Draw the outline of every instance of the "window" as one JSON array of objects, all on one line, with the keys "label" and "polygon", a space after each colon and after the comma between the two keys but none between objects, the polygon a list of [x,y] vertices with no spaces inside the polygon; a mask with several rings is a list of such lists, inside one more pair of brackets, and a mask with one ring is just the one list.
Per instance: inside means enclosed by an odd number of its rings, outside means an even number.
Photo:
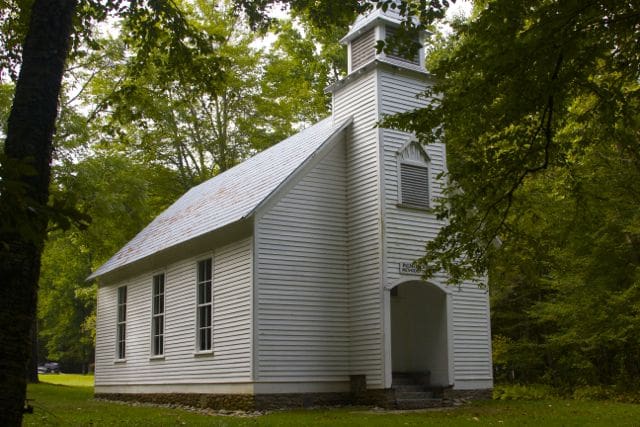
[{"label": "window", "polygon": [[198,262],[197,270],[197,351],[210,351],[212,348],[212,259],[210,258]]},{"label": "window", "polygon": [[416,141],[409,141],[400,151],[398,155],[398,197],[400,206],[422,209],[428,209],[430,206],[430,159],[425,149]]},{"label": "window", "polygon": [[159,356],[163,355],[164,345],[164,319],[165,303],[164,296],[165,274],[161,274],[153,276],[152,303],[152,356]]},{"label": "window", "polygon": [[127,293],[127,286],[122,286],[117,289],[117,320],[116,343],[116,359],[123,360],[126,356],[126,315]]}]

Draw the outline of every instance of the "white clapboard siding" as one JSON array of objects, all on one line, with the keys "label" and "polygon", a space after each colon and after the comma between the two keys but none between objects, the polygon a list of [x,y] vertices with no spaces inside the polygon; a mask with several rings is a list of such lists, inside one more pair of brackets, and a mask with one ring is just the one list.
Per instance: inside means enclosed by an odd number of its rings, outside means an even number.
[{"label": "white clapboard siding", "polygon": [[453,321],[454,381],[457,388],[484,388],[490,386],[492,381],[491,342],[489,311],[489,295],[487,289],[482,289],[471,283],[466,283],[453,291]]},{"label": "white clapboard siding", "polygon": [[344,140],[339,142],[298,182],[257,220],[256,225],[257,358],[256,380],[265,382],[292,381],[348,381],[349,370],[348,295],[347,285],[346,178],[346,157]]},{"label": "white clapboard siding", "polygon": [[[251,380],[251,347],[252,239],[247,238],[208,253],[176,262],[161,270],[147,272],[117,284],[99,287],[96,347],[96,386],[132,384],[201,384]],[[213,355],[194,355],[196,348],[196,261],[213,255]],[[165,331],[164,360],[150,360],[150,345],[151,291],[152,275],[165,272]],[[114,362],[115,346],[117,287],[123,285],[128,287],[127,309],[126,362]]]},{"label": "white clapboard siding", "polygon": [[[432,215],[422,210],[398,207],[399,202],[398,161],[401,151],[411,139],[408,133],[386,129],[382,132],[384,160],[384,178],[385,198],[384,202],[385,218],[385,230],[386,282],[393,285],[404,279],[410,280],[416,277],[400,275],[399,263],[411,262],[423,255],[426,242],[434,237],[443,224]],[[428,87],[424,77],[412,74],[383,71],[380,77],[381,105],[383,114],[392,114],[424,107],[427,101],[416,97]],[[444,147],[441,143],[426,147],[429,158],[429,194],[432,200],[442,195],[442,184],[437,177],[445,168]]]},{"label": "white clapboard siding", "polygon": [[350,321],[350,374],[355,375],[366,375],[367,387],[372,388],[384,388],[384,368],[381,299],[382,288],[381,279],[381,249],[378,129],[374,127],[378,118],[377,75],[378,71],[374,69],[354,79],[347,85],[334,91],[333,108],[334,120],[338,121],[353,115],[354,121],[348,136],[347,161],[348,232],[349,244],[349,299]]},{"label": "white clapboard siding", "polygon": [[[424,255],[426,241],[434,238],[444,223],[431,214],[422,210],[398,207],[399,200],[398,187],[398,153],[410,140],[410,135],[399,131],[385,129],[383,133],[385,206],[385,235],[386,281],[390,284],[396,284],[404,280],[416,279],[420,276],[400,275],[399,263],[411,262]],[[465,285],[458,290],[453,288],[453,317],[451,321],[452,329],[448,336],[453,340],[454,383],[456,387],[464,387],[463,382],[473,383],[479,388],[486,387],[491,381],[491,355],[488,296],[486,291],[472,285]],[[417,97],[426,87],[426,82],[405,73],[382,72],[381,77],[381,103],[384,114],[391,114],[423,107],[427,101]],[[433,204],[442,194],[444,183],[437,176],[446,170],[445,145],[437,143],[426,147],[430,161],[429,166],[430,194]]]}]

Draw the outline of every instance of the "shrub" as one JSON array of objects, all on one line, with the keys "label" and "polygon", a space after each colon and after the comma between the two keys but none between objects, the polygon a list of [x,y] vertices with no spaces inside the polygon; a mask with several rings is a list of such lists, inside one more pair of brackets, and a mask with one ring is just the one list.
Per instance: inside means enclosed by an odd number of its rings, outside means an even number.
[{"label": "shrub", "polygon": [[601,400],[608,400],[612,398],[615,393],[613,389],[609,387],[601,386],[580,386],[575,389],[573,393],[573,398],[577,400],[584,400],[588,401]]},{"label": "shrub", "polygon": [[496,385],[493,391],[493,398],[496,400],[535,400],[552,399],[558,397],[558,395],[554,389],[548,385],[536,384],[530,385],[508,384]]}]

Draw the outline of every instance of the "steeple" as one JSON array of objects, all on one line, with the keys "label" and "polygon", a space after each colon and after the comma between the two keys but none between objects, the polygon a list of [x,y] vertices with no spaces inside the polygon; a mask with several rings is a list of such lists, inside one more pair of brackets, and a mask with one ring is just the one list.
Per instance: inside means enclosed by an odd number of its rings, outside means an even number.
[{"label": "steeple", "polygon": [[[392,38],[405,18],[396,9],[388,8],[385,12],[380,8],[374,8],[368,13],[358,17],[346,36],[341,39],[341,43],[348,46],[348,74],[351,74],[371,63],[377,61],[420,72],[426,72],[424,64],[424,48],[420,48],[418,52],[411,57],[399,53],[395,54],[391,52],[377,52],[376,46],[378,41],[387,41]],[[425,41],[424,34],[420,34],[418,42],[422,47]]]}]

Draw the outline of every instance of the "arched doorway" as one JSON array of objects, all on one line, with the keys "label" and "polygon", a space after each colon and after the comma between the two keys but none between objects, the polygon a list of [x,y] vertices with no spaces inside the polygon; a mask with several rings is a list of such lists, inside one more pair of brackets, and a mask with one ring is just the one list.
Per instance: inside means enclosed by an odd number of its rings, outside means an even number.
[{"label": "arched doorway", "polygon": [[390,291],[391,357],[392,375],[413,374],[422,374],[429,373],[431,386],[445,386],[449,385],[447,294],[439,287],[425,282],[417,281],[411,281],[399,284]]}]

